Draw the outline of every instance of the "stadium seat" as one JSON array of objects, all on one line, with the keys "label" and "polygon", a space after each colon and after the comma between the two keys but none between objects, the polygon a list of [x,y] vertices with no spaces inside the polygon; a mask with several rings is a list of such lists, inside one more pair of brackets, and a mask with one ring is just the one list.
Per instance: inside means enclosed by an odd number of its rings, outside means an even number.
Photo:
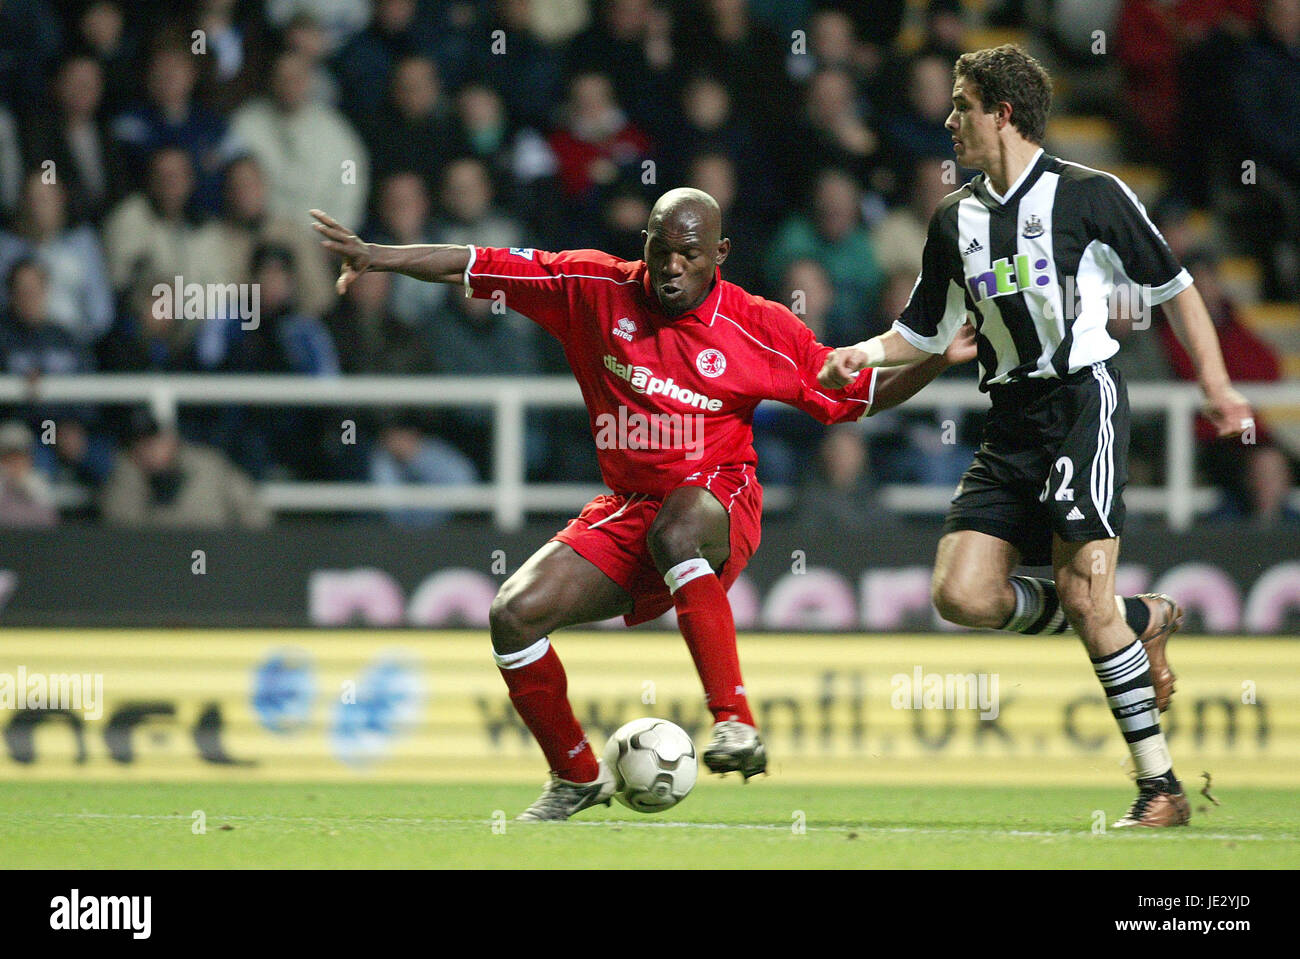
[{"label": "stadium seat", "polygon": [[1223,285],[1230,296],[1242,305],[1256,304],[1260,298],[1262,278],[1262,271],[1258,262],[1252,257],[1237,256],[1223,259],[1220,264],[1219,274]]},{"label": "stadium seat", "polygon": [[1192,209],[1188,215],[1188,224],[1192,234],[1193,246],[1198,247],[1212,246],[1217,247],[1221,245],[1219,236],[1220,231],[1212,212],[1206,209]]},{"label": "stadium seat", "polygon": [[1142,164],[1116,164],[1105,167],[1109,171],[1124,181],[1134,192],[1149,210],[1166,190],[1166,176],[1158,167]]},{"label": "stadium seat", "polygon": [[1242,306],[1243,319],[1253,331],[1265,337],[1283,351],[1300,353],[1300,305],[1287,302],[1258,302]]},{"label": "stadium seat", "polygon": [[1085,165],[1106,169],[1111,169],[1122,162],[1118,132],[1113,124],[1104,118],[1091,116],[1053,116],[1046,145],[1049,152]]},{"label": "stadium seat", "polygon": [[1015,44],[1027,48],[1033,45],[1028,31],[1022,29],[1006,27],[979,27],[970,29],[965,36],[965,47],[969,50],[978,50],[1005,44]]}]

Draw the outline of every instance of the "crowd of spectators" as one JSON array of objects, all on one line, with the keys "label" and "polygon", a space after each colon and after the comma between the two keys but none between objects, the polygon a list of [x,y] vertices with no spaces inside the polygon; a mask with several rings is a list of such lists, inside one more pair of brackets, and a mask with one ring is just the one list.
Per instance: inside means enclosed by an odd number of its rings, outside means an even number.
[{"label": "crowd of spectators", "polygon": [[1123,65],[1123,94],[1133,143],[1137,155],[1163,166],[1170,175],[1173,193],[1197,207],[1219,206],[1237,241],[1261,262],[1266,296],[1272,299],[1300,298],[1300,0],[1127,0],[1121,7],[1116,23],[1118,54]]},{"label": "crowd of spectators", "polygon": [[[320,207],[375,241],[598,249],[637,259],[649,204],[668,187],[694,184],[717,197],[734,247],[723,276],[792,307],[825,343],[846,345],[886,328],[911,291],[931,210],[959,182],[945,129],[953,64],[973,15],[954,0],[929,2],[919,46],[898,43],[908,6],[901,0],[445,0],[3,0],[0,16],[0,372],[27,376],[94,371],[336,374],[491,374],[568,372],[557,345],[521,317],[399,275],[366,275],[336,298],[330,264],[308,228],[307,208]],[[72,478],[98,494],[104,519],[128,523],[150,514],[140,496],[177,497],[177,475],[203,473],[192,499],[249,526],[266,521],[222,477],[465,483],[490,475],[490,421],[486,413],[187,407],[175,434],[122,410],[45,406],[12,410],[0,434],[0,522],[49,520],[49,483]],[[1214,103],[1230,105],[1271,189],[1279,191],[1276,241],[1258,250],[1274,295],[1287,295],[1287,242],[1299,236],[1300,0],[1116,4],[1118,50],[1139,148],[1187,164],[1187,136],[1199,144]],[[826,432],[791,411],[761,406],[755,418],[763,479],[794,483],[819,461],[828,496],[857,495],[883,479],[954,483],[967,460],[974,426],[955,414],[899,413],[859,428]],[[596,481],[595,461],[581,411],[530,413],[526,459],[530,480]],[[250,330],[237,311],[188,311],[175,300],[183,287],[233,284],[257,287],[261,322]],[[1291,481],[1276,459],[1243,467],[1248,512]],[[1178,170],[1187,202],[1203,206],[1217,175],[1214,151],[1201,151],[1200,166]],[[1139,55],[1136,35],[1159,28],[1176,56]],[[438,511],[392,511],[393,521],[416,528],[441,521]],[[358,422],[358,442],[340,444],[340,418]],[[1197,56],[1229,36],[1232,56]],[[1013,20],[1023,3],[990,6]],[[225,500],[200,489],[226,483]]]}]

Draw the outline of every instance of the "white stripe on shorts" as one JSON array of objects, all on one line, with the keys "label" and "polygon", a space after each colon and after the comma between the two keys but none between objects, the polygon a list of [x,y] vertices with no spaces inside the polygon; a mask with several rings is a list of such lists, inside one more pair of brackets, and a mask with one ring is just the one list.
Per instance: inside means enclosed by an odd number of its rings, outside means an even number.
[{"label": "white stripe on shorts", "polygon": [[1097,363],[1092,365],[1092,373],[1098,383],[1101,397],[1101,409],[1097,443],[1091,468],[1090,491],[1094,507],[1105,529],[1112,538],[1116,535],[1109,521],[1114,491],[1114,430],[1112,418],[1117,405],[1117,389],[1104,364]]}]

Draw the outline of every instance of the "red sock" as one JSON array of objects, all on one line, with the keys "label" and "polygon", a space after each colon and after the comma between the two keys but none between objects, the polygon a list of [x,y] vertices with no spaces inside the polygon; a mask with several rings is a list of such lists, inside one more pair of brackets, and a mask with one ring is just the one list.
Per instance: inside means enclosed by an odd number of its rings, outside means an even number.
[{"label": "red sock", "polygon": [[685,639],[705,690],[709,708],[716,722],[735,720],[752,726],[756,725],[746,699],[739,663],[733,614],[722,584],[703,559],[678,564],[665,575],[676,609],[679,627]]},{"label": "red sock", "polygon": [[533,647],[512,656],[523,657],[545,642],[545,654],[514,669],[502,665],[502,659],[510,660],[510,656],[498,658],[498,667],[509,689],[510,698],[515,708],[539,744],[552,771],[563,779],[575,782],[592,782],[598,775],[597,759],[567,699],[567,677],[558,656],[547,640],[543,639]]}]

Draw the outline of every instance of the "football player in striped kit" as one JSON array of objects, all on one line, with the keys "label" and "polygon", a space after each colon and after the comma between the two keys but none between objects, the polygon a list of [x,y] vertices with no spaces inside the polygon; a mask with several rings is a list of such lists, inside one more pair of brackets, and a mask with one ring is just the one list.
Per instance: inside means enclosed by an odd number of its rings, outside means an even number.
[{"label": "football player in striped kit", "polygon": [[[842,386],[863,369],[908,364],[944,351],[968,317],[976,326],[982,386],[993,401],[981,445],[951,504],[937,553],[931,593],[941,616],[961,625],[1035,633],[1061,630],[1067,620],[1081,638],[1135,763],[1139,796],[1117,826],[1185,825],[1191,814],[1160,727],[1159,712],[1168,706],[1174,678],[1166,660],[1164,643],[1181,622],[1181,610],[1166,596],[1119,598],[1113,592],[1123,517],[1130,418],[1125,383],[1109,361],[1120,346],[1107,332],[1111,296],[1118,288],[1141,290],[1143,307],[1163,304],[1175,331],[1194,359],[1209,416],[1225,438],[1253,427],[1251,407],[1230,384],[1212,322],[1198,293],[1132,191],[1115,176],[1046,154],[1042,147],[1051,99],[1051,80],[1039,63],[1012,44],[964,54],[954,68],[953,110],[947,121],[958,163],[982,173],[940,202],[929,227],[921,272],[909,302],[889,332],[829,355],[819,380],[827,388]],[[1012,574],[1020,563],[1053,566],[1054,581]]]}]

